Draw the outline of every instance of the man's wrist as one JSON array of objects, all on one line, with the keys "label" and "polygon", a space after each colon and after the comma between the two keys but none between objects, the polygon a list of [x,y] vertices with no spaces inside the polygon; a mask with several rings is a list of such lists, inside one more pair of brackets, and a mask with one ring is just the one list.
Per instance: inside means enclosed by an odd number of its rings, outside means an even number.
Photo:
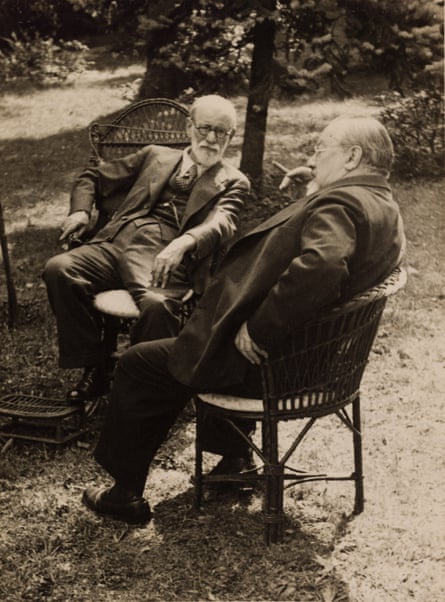
[{"label": "man's wrist", "polygon": [[183,234],[183,237],[188,237],[188,238],[190,242],[187,242],[187,249],[188,251],[192,251],[195,250],[197,245],[195,237],[191,234],[186,232],[186,233]]}]

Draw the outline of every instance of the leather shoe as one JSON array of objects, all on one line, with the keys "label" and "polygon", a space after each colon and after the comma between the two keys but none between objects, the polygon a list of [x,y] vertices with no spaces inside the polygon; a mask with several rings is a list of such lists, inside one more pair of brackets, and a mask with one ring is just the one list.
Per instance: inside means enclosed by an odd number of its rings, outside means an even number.
[{"label": "leather shoe", "polygon": [[[225,492],[238,491],[250,492],[255,488],[256,481],[236,481],[224,480],[224,477],[231,475],[245,474],[258,475],[257,470],[255,465],[251,456],[246,457],[223,456],[216,466],[204,476],[211,477],[215,477],[215,480],[210,480],[205,483],[209,489],[223,493]],[[222,477],[222,480],[218,480],[218,477]]]},{"label": "leather shoe", "polygon": [[255,472],[255,465],[251,457],[241,457],[223,456],[213,469],[209,471],[208,476],[216,476],[249,472]]},{"label": "leather shoe", "polygon": [[68,392],[66,397],[68,402],[75,404],[77,403],[81,403],[87,400],[92,400],[108,392],[109,386],[109,380],[102,369],[98,367],[89,367],[84,370],[83,375],[75,387]]},{"label": "leather shoe", "polygon": [[92,486],[84,491],[82,498],[82,503],[89,509],[102,516],[105,516],[131,524],[145,525],[151,520],[152,514],[148,502],[142,497],[130,494],[124,498],[116,494],[116,487],[104,488],[99,488]]}]

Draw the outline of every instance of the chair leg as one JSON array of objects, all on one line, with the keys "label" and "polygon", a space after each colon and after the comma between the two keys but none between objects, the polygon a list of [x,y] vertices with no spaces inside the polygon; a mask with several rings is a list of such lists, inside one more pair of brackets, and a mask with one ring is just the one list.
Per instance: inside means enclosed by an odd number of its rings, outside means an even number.
[{"label": "chair leg", "polygon": [[196,403],[196,425],[195,448],[195,472],[194,495],[194,507],[196,511],[200,510],[202,502],[202,466],[203,454],[201,442],[201,434],[203,417],[202,416],[202,410],[199,406],[199,403]]},{"label": "chair leg", "polygon": [[283,510],[284,480],[283,474],[284,470],[283,466],[279,463],[278,454],[278,421],[266,417],[262,424],[263,447],[263,453],[266,459],[264,470],[265,489],[264,494],[264,537],[266,545],[273,543],[281,543],[283,539],[283,532],[284,514]]},{"label": "chair leg", "polygon": [[358,397],[353,403],[352,410],[353,424],[354,428],[353,433],[354,458],[355,472],[355,497],[354,514],[358,514],[362,512],[364,508],[364,497],[363,474],[362,447],[361,422],[360,411],[360,398]]},{"label": "chair leg", "polygon": [[108,315],[104,315],[103,328],[103,343],[102,341],[105,362],[116,352],[117,348],[117,343],[119,331],[120,331],[121,321],[119,317]]}]

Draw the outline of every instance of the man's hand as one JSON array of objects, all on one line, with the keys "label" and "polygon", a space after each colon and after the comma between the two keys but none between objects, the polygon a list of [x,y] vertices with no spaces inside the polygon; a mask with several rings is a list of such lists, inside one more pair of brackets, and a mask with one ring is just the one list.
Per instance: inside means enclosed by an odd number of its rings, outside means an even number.
[{"label": "man's hand", "polygon": [[154,261],[152,271],[152,286],[164,288],[166,287],[171,271],[175,269],[181,262],[186,252],[192,250],[195,246],[195,240],[192,235],[185,234],[173,240],[157,255]]},{"label": "man's hand", "polygon": [[300,166],[288,171],[281,182],[279,186],[279,190],[285,190],[290,184],[293,179],[298,181],[303,182],[311,180],[313,176],[311,168],[306,166]]},{"label": "man's hand", "polygon": [[89,223],[89,215],[87,211],[80,210],[73,213],[66,218],[61,227],[61,234],[58,240],[62,241],[74,233],[80,236],[84,233]]},{"label": "man's hand", "polygon": [[235,345],[240,353],[251,363],[257,365],[261,363],[262,359],[267,359],[268,355],[266,351],[260,348],[249,335],[246,322],[244,322],[240,328],[235,338]]}]

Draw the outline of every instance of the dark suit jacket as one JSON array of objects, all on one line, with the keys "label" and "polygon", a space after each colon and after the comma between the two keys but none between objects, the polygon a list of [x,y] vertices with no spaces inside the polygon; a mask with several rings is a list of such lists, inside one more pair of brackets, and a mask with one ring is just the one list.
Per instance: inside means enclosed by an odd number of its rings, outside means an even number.
[{"label": "dark suit jacket", "polygon": [[261,346],[266,349],[283,340],[292,332],[298,331],[304,323],[332,303],[347,299],[380,281],[400,262],[404,243],[403,227],[398,207],[394,201],[387,180],[377,175],[346,178],[287,207],[243,237],[230,249],[216,274],[175,343],[169,365],[171,373],[181,382],[201,389],[227,386],[242,382],[247,363],[234,345],[234,338],[241,325],[246,319],[250,336]]},{"label": "dark suit jacket", "polygon": [[[177,167],[182,157],[182,150],[159,146],[148,146],[135,153],[85,170],[75,181],[71,196],[70,213],[80,210],[90,211],[97,197],[105,206],[109,200],[116,203],[110,221],[96,233],[89,243],[111,241],[129,220],[147,217],[159,198],[162,190]],[[226,245],[235,233],[240,209],[248,195],[250,187],[248,180],[239,170],[223,160],[204,172],[193,187],[181,222],[179,234],[187,233],[192,235],[197,243],[191,259],[189,270],[193,276],[196,289],[203,289],[203,281],[213,253]]]}]

